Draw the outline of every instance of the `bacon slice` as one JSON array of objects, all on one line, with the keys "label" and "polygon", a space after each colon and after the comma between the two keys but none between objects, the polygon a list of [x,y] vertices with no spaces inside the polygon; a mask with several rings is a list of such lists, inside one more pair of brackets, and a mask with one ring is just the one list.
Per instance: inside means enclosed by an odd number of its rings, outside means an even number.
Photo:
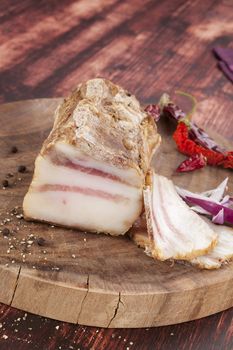
[{"label": "bacon slice", "polygon": [[149,184],[144,191],[144,199],[151,253],[153,257],[162,260],[173,259],[188,260],[207,253],[217,244],[217,237],[212,228],[186,205],[177,193],[172,181],[164,177],[151,172],[149,179]]},{"label": "bacon slice", "polygon": [[217,233],[218,239],[218,243],[211,252],[206,255],[201,256],[191,260],[192,265],[196,266],[200,268],[211,269],[216,269],[221,267],[225,263],[229,262],[233,257],[233,230],[230,226],[218,225],[214,224],[208,219],[204,218],[208,225]]},{"label": "bacon slice", "polygon": [[26,219],[45,221],[60,225],[73,227],[95,232],[102,232],[114,235],[124,234],[130,228],[141,212],[143,199],[142,193],[146,174],[153,154],[160,141],[154,121],[141,108],[136,98],[120,87],[104,79],[94,79],[79,85],[72,95],[61,104],[56,111],[53,129],[44,144],[36,160],[33,180],[23,202],[24,215]]},{"label": "bacon slice", "polygon": [[[213,224],[209,219],[203,218],[206,222],[214,231],[217,235],[217,243],[213,249],[208,254],[197,257],[188,261],[193,265],[201,269],[217,269],[232,260],[233,256],[233,230],[231,227],[227,226]],[[140,247],[145,249],[145,253],[151,257],[151,243],[147,232],[146,221],[145,215],[144,214],[139,217],[130,230],[129,233],[130,238]]]}]

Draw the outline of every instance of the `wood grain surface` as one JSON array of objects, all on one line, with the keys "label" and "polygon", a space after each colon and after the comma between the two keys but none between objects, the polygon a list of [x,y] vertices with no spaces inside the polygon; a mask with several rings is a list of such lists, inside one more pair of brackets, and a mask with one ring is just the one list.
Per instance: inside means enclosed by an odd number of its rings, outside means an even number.
[{"label": "wood grain surface", "polygon": [[[127,237],[112,237],[101,234],[85,233],[48,224],[27,222],[21,216],[23,199],[31,181],[34,167],[34,161],[45,138],[51,129],[54,121],[54,112],[60,99],[36,99],[10,103],[0,106],[0,159],[4,166],[0,171],[1,179],[8,174],[14,175],[8,178],[9,186],[0,190],[0,224],[11,231],[8,236],[2,234],[0,238],[0,272],[2,282],[0,286],[0,301],[22,310],[58,320],[86,325],[110,328],[148,327],[172,324],[200,318],[233,307],[233,262],[216,271],[203,271],[194,267],[177,264],[171,267],[171,262],[165,263],[152,260]],[[162,143],[152,162],[156,171],[172,179],[176,184],[197,192],[215,187],[227,177],[229,192],[233,193],[233,181],[232,170],[207,167],[199,171],[177,175],[174,171],[184,158],[176,149],[175,144],[171,136],[175,126],[168,120],[163,119],[157,124],[162,139]],[[228,149],[233,149],[233,144],[216,136],[216,140]],[[26,166],[26,172],[20,174],[16,169],[20,164]],[[19,152],[11,153],[11,148],[16,144]]]},{"label": "wood grain surface", "polygon": [[[232,116],[232,85],[217,68],[211,50],[214,45],[232,46],[232,33],[233,13],[231,0],[201,0],[129,1],[84,1],[65,1],[1,0],[0,7],[0,95],[1,102],[32,98],[60,96],[69,92],[78,81],[98,75],[111,79],[131,90],[145,103],[156,100],[163,91],[171,92],[178,88],[194,94],[200,103],[195,118],[199,125],[209,126],[233,141]],[[232,310],[197,321],[175,326],[162,327],[146,330],[107,330],[88,327],[75,326],[29,315],[2,305],[1,310],[0,349],[127,349],[233,349],[233,333]]]}]

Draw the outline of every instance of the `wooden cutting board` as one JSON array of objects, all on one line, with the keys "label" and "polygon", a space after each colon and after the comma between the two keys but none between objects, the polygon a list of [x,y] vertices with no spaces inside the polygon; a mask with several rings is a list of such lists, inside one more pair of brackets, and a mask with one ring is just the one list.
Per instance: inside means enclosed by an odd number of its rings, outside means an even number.
[{"label": "wooden cutting board", "polygon": [[[1,160],[0,177],[3,181],[8,173],[13,173],[12,177],[8,178],[11,187],[0,190],[0,201],[1,205],[0,222],[11,230],[10,236],[4,237],[0,233],[0,301],[17,308],[40,315],[69,322],[102,327],[145,327],[165,325],[187,321],[203,317],[223,310],[233,306],[233,263],[215,271],[199,270],[190,266],[154,261],[126,237],[113,238],[105,235],[85,233],[38,223],[29,223],[20,218],[22,201],[32,177],[34,160],[53,123],[53,113],[60,99],[41,99],[11,103],[0,106],[0,156]],[[188,174],[174,174],[174,170],[184,157],[177,152],[171,136],[174,126],[165,122],[160,122],[159,130],[163,138],[162,146],[154,159],[155,170],[173,179],[175,183],[189,189],[199,191],[209,189],[220,183],[225,177],[229,176],[229,191],[233,193],[233,172],[210,167]],[[27,165],[27,173],[17,173],[18,165]],[[10,152],[12,146],[17,146],[19,150],[16,154]],[[232,145],[218,137],[225,146],[232,149]],[[38,240],[42,236],[45,240],[44,245],[38,245]]]}]

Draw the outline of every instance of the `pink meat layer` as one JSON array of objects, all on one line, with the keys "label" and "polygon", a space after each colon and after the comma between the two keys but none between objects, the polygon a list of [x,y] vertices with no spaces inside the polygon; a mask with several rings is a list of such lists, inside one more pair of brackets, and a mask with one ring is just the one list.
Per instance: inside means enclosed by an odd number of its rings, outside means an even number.
[{"label": "pink meat layer", "polygon": [[134,187],[133,185],[124,180],[117,176],[110,173],[105,172],[101,170],[82,165],[75,163],[68,159],[64,157],[65,158],[61,157],[57,158],[53,157],[54,158],[51,158],[52,163],[58,166],[63,166],[80,171],[81,172],[89,174],[95,176],[97,176],[105,178],[118,182],[128,184],[126,185]]},{"label": "pink meat layer", "polygon": [[56,184],[45,184],[40,186],[34,187],[34,190],[40,192],[56,191],[67,192],[72,192],[84,194],[84,195],[98,197],[106,199],[111,201],[118,202],[126,202],[130,199],[122,195],[112,194],[99,190],[95,190],[90,188],[84,188],[76,186],[72,186]]}]

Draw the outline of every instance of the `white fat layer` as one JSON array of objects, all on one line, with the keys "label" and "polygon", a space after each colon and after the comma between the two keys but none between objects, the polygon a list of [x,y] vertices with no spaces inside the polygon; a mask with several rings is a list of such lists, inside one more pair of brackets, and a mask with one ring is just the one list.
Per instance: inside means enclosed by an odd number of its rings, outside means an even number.
[{"label": "white fat layer", "polygon": [[62,142],[57,142],[55,146],[56,152],[60,152],[66,156],[70,160],[75,163],[79,164],[86,167],[94,168],[119,177],[127,182],[131,183],[133,185],[137,186],[141,186],[144,181],[144,177],[142,173],[140,173],[137,169],[133,168],[119,168],[93,159],[84,154],[77,148]]},{"label": "white fat layer", "polygon": [[158,235],[156,224],[153,219],[154,242],[155,246],[161,253],[160,259],[184,259],[188,258],[190,254],[198,256],[201,250],[208,249],[213,241],[216,239],[216,235],[212,229],[195,213],[190,209],[177,193],[172,182],[165,177],[154,174],[153,177],[152,202],[150,210],[153,210],[162,238]]},{"label": "white fat layer", "polygon": [[[52,163],[48,156],[44,157],[39,155],[36,160],[34,176],[30,189],[25,198],[23,206],[24,210],[26,216],[34,219],[47,221],[67,226],[72,226],[87,230],[117,234],[123,234],[129,229],[140,214],[142,207],[142,190],[143,182],[138,172],[133,169],[118,169],[100,162],[94,161],[75,151],[73,147],[60,143],[56,147],[56,151],[59,157],[59,151],[74,163],[82,165],[86,167],[94,168],[117,176],[131,184],[136,182],[138,187],[133,187],[126,184],[102,177],[89,174],[63,166],[58,166]],[[35,190],[38,186],[50,184],[74,186],[101,191],[114,195],[120,195],[127,198],[127,201],[116,201],[83,194],[75,192],[49,191],[37,193]]]},{"label": "white fat layer", "polygon": [[134,201],[139,201],[142,195],[142,189],[133,187],[110,179],[82,172],[78,170],[72,169],[65,166],[58,166],[52,163],[49,157],[44,157],[38,156],[36,163],[36,171],[33,179],[32,186],[36,186],[46,184],[56,184],[72,186],[77,186],[83,188],[89,188],[106,192],[111,194],[115,194],[122,195]]},{"label": "white fat layer", "polygon": [[162,259],[168,259],[172,253],[173,246],[176,241],[176,237],[175,237],[173,232],[167,224],[167,223],[164,217],[163,211],[161,205],[161,196],[160,198],[158,191],[156,195],[158,200],[154,201],[153,201],[151,197],[151,193],[149,190],[148,194],[150,198],[149,199],[149,205],[151,213],[156,212],[156,215],[154,214],[156,221],[156,223],[153,217],[152,222],[153,232],[154,242],[154,246],[160,250],[162,254],[160,257]]},{"label": "white fat layer", "polygon": [[92,196],[87,196],[79,193],[56,191],[50,191],[46,192],[28,192],[24,200],[24,213],[29,217],[38,220],[42,220],[66,226],[75,227],[85,230],[97,232],[103,232],[115,235],[123,234],[127,231],[138,216],[141,210],[141,204],[137,201],[129,203],[125,202],[115,202]]},{"label": "white fat layer", "polygon": [[218,236],[218,243],[210,253],[206,255],[198,257],[192,260],[191,263],[195,265],[200,265],[208,269],[213,268],[218,268],[222,265],[221,264],[229,260],[233,257],[233,230],[231,227],[220,225],[216,225],[212,223],[207,221],[208,219],[206,221],[210,227],[214,229]]}]

